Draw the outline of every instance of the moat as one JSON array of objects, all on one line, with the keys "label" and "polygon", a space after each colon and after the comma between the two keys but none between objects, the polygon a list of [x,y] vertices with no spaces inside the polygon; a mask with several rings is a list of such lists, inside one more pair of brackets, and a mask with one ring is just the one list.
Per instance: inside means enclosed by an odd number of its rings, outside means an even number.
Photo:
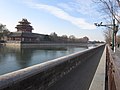
[{"label": "moat", "polygon": [[12,48],[4,47],[0,47],[0,75],[8,73],[14,71],[21,69],[37,64],[51,60],[59,57],[74,53],[80,51],[87,49],[87,47],[68,47],[68,46],[64,48],[54,48],[56,49],[52,48],[53,49],[49,48],[44,49],[38,48]]}]

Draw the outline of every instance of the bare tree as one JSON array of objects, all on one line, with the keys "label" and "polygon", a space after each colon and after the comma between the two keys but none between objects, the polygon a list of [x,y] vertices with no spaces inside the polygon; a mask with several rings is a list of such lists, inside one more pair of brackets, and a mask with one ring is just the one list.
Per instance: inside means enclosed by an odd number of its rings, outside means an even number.
[{"label": "bare tree", "polygon": [[[101,13],[102,11],[102,15],[103,13],[105,17],[104,16],[106,23],[106,25],[110,25],[110,24],[114,26],[112,26],[113,30],[112,30],[108,28],[106,28],[105,32],[104,30],[105,41],[110,44],[111,44],[111,41],[113,40],[117,41],[116,40],[116,36],[115,36],[115,40],[114,37],[112,38],[112,34],[116,31],[116,27],[115,22],[116,20],[118,25],[120,22],[120,16],[119,11],[120,7],[119,4],[119,0],[95,0],[97,1],[94,0],[94,1],[98,6]],[[115,35],[116,35],[117,34],[113,34]],[[114,47],[114,44],[113,45]]]},{"label": "bare tree", "polygon": [[74,42],[76,38],[74,35],[70,35],[69,38],[70,41]]},{"label": "bare tree", "polygon": [[106,43],[111,44],[112,40],[112,30],[110,29],[108,29],[104,31],[104,34]]},{"label": "bare tree", "polygon": [[58,41],[58,35],[54,32],[50,34],[50,37],[52,41]]},{"label": "bare tree", "polygon": [[3,30],[6,30],[6,25],[0,24],[0,32],[3,32]]},{"label": "bare tree", "polygon": [[68,39],[68,37],[69,36],[65,35],[60,36],[64,39]]},{"label": "bare tree", "polygon": [[119,9],[120,9],[118,2],[117,1],[119,0],[115,1],[117,0],[94,0],[94,1],[97,5],[99,9],[99,11],[103,14],[105,15],[103,16],[107,16],[103,18],[108,18],[105,20],[109,21],[113,21],[114,18],[117,22],[119,22],[120,23]]},{"label": "bare tree", "polygon": [[5,36],[10,32],[6,27],[6,25],[0,24],[0,41],[2,37],[3,39],[4,37]]},{"label": "bare tree", "polygon": [[120,8],[120,0],[116,0],[119,6]]}]

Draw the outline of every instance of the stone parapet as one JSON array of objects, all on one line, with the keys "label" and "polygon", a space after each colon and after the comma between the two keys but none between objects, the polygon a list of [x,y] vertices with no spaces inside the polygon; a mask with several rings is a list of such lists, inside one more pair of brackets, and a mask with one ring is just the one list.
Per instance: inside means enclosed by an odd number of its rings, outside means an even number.
[{"label": "stone parapet", "polygon": [[79,52],[69,55],[59,58],[49,61],[39,64],[23,69],[10,73],[0,76],[0,90],[45,90],[52,85],[58,80],[68,73],[76,67],[83,62],[90,59],[88,58],[98,52],[101,48],[104,48],[104,45],[100,45],[102,46],[98,46],[98,47],[87,50],[85,50],[81,52]]}]

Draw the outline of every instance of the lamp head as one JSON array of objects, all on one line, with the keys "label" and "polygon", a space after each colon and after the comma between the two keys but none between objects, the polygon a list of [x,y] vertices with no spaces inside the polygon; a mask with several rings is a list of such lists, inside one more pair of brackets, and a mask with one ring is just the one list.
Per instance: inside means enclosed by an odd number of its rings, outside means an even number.
[{"label": "lamp head", "polygon": [[95,26],[98,26],[98,23],[94,23]]},{"label": "lamp head", "polygon": [[99,25],[100,25],[101,27],[102,23],[101,21]]}]

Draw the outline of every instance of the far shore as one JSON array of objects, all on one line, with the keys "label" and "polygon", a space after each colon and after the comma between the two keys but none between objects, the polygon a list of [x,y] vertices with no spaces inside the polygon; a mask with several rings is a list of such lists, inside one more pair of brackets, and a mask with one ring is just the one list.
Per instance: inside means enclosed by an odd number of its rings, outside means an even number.
[{"label": "far shore", "polygon": [[22,43],[24,44],[18,43],[5,43],[4,46],[11,47],[25,48],[33,48],[37,47],[37,48],[41,47],[45,48],[43,47],[52,47],[50,48],[55,47],[64,47],[68,46],[73,47],[71,46],[78,47],[88,47],[88,43]]}]

